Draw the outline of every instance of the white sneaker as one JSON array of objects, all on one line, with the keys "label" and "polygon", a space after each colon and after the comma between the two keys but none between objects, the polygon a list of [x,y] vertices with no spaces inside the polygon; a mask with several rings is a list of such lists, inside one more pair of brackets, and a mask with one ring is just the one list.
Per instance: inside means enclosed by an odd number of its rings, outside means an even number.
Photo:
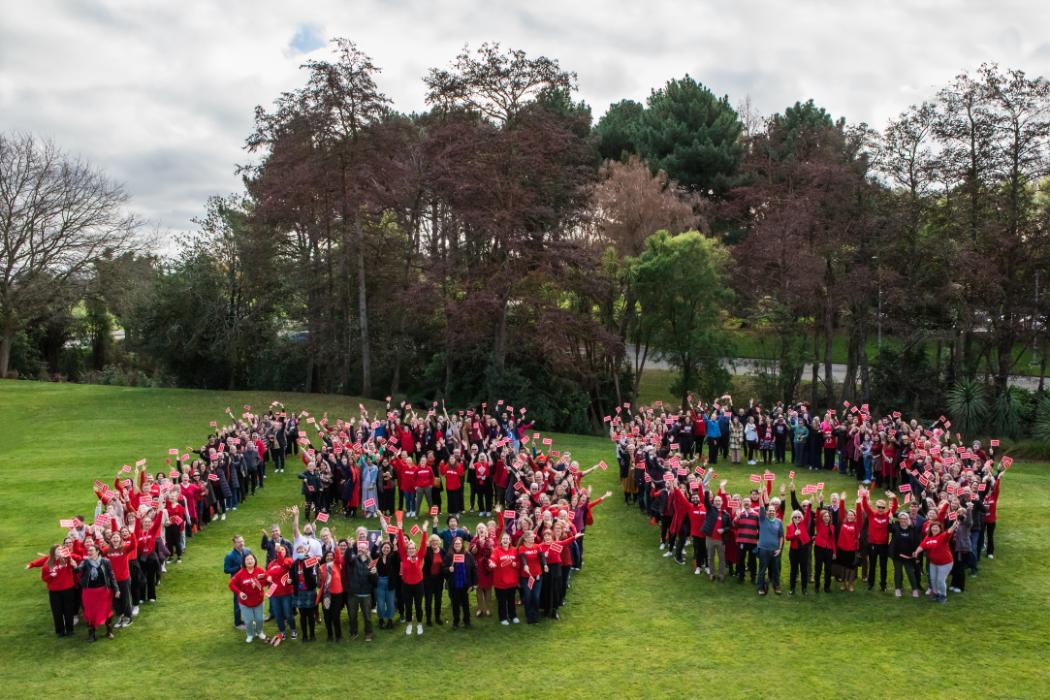
[{"label": "white sneaker", "polygon": [[163,573],[167,573],[166,566],[165,562],[164,564],[163,562],[161,565],[161,572]]},{"label": "white sneaker", "polygon": [[421,623],[417,623],[416,628],[416,632],[418,636],[422,636],[423,634],[423,626]]},{"label": "white sneaker", "polygon": [[405,632],[406,636],[410,636],[412,633],[412,624],[413,623],[409,622],[406,627],[406,631]]},{"label": "white sneaker", "polygon": [[504,620],[500,621],[500,624],[505,626],[510,624],[508,620]]},{"label": "white sneaker", "polygon": [[237,506],[233,506],[232,509],[234,511],[238,510],[237,509]]},{"label": "white sneaker", "polygon": [[992,554],[988,554],[987,557],[989,560],[994,559],[994,555]]},{"label": "white sneaker", "polygon": [[515,624],[519,624],[520,621],[518,617],[516,617],[511,621]]},{"label": "white sneaker", "polygon": [[661,550],[661,551],[665,549],[665,543],[661,542],[659,546],[659,550]]},{"label": "white sneaker", "polygon": [[78,624],[79,620],[79,616],[75,615],[74,616],[73,621],[73,625],[75,626]]},{"label": "white sneaker", "polygon": [[136,605],[132,607],[132,615],[133,617],[138,615],[139,613],[139,607],[140,606]]},{"label": "white sneaker", "polygon": [[252,643],[253,639],[253,636],[251,635],[247,635],[246,639],[246,643]]},{"label": "white sneaker", "polygon": [[224,521],[226,518],[226,513],[222,513],[220,519]]},{"label": "white sneaker", "polygon": [[266,641],[267,637],[266,636],[263,632],[261,632],[258,634],[258,638],[262,641]]},{"label": "white sneaker", "polygon": [[704,570],[705,574],[709,575],[711,574],[711,570],[710,567],[705,567]]},{"label": "white sneaker", "polygon": [[672,556],[673,552],[671,550],[667,550],[663,555],[664,559],[665,558]]},{"label": "white sneaker", "polygon": [[701,572],[701,570],[698,566],[696,569],[695,567],[694,573],[695,575],[699,575]]}]

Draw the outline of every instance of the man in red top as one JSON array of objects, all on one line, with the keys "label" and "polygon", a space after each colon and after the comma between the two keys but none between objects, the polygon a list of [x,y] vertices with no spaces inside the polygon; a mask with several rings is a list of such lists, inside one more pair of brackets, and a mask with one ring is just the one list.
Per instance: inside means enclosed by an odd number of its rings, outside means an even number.
[{"label": "man in red top", "polygon": [[868,591],[873,590],[875,579],[875,564],[878,559],[880,566],[880,590],[885,593],[887,578],[887,565],[889,550],[889,521],[896,512],[897,508],[897,502],[896,495],[891,492],[885,492],[890,499],[890,506],[888,510],[885,500],[880,499],[876,501],[874,510],[870,505],[867,490],[862,490],[862,507],[868,519]]}]

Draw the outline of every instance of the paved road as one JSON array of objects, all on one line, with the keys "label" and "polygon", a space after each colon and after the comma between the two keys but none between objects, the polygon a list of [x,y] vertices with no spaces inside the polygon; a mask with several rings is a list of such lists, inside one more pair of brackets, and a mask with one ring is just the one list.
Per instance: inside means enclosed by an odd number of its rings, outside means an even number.
[{"label": "paved road", "polygon": [[[762,361],[744,358],[738,358],[731,360],[726,360],[722,363],[732,374],[758,374],[762,365]],[[1031,391],[1037,390],[1039,381],[1038,377],[1018,375],[1010,375],[1009,384]],[[832,364],[833,379],[837,382],[844,381],[847,368],[845,364]],[[670,365],[664,360],[656,360],[651,357],[646,364],[646,369],[671,369]],[[806,364],[803,371],[803,380],[811,376],[811,364]],[[823,377],[823,365],[819,365],[818,372]],[[628,353],[633,351],[628,347]]]}]

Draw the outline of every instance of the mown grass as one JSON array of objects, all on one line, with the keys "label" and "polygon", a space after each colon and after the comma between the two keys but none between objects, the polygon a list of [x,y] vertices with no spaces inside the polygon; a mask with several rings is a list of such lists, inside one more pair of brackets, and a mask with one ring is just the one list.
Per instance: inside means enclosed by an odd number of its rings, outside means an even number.
[{"label": "mown grass", "polygon": [[[270,478],[265,489],[228,518],[192,540],[183,564],[169,567],[157,605],[145,609],[131,628],[118,631],[117,640],[86,644],[82,627],[74,639],[54,638],[45,592],[37,571],[24,572],[23,564],[60,535],[57,519],[91,508],[91,480],[110,477],[123,462],[146,456],[156,468],[170,447],[197,444],[226,405],[264,405],[279,397],[291,408],[345,415],[359,403],[355,398],[79,386],[0,381],[0,423],[6,431],[0,447],[0,587],[0,678],[0,697],[236,697],[366,694],[370,696],[444,696],[675,697],[709,695],[756,698],[788,695],[886,697],[918,692],[924,697],[1043,697],[1050,675],[1044,657],[1050,631],[1046,494],[1050,486],[1046,465],[1016,464],[1003,485],[997,560],[985,563],[966,593],[941,606],[875,594],[757,598],[749,585],[715,584],[658,555],[658,531],[622,502],[614,470],[592,474],[596,491],[614,490],[587,536],[585,571],[577,578],[560,623],[503,628],[486,619],[469,633],[429,628],[423,638],[406,638],[401,631],[379,632],[373,644],[249,646],[233,628],[222,560],[234,532],[246,534],[251,545],[278,510],[294,502],[299,488],[292,472]],[[608,439],[555,435],[555,448],[570,450],[584,465],[611,458]],[[719,468],[734,489],[746,490],[750,467]],[[824,477],[832,486],[853,490],[849,480]]]}]

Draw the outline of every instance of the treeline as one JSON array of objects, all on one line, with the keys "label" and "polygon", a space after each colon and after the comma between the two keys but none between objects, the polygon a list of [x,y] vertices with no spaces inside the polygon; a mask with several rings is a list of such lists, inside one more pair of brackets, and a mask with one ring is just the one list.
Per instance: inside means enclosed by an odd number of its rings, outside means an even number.
[{"label": "treeline", "polygon": [[[765,118],[685,76],[653,91],[646,103],[617,102],[597,121],[576,95],[576,76],[552,60],[485,44],[426,74],[427,112],[400,113],[379,89],[379,69],[352,42],[336,39],[332,58],[305,64],[303,86],[258,109],[247,141],[242,193],[212,199],[173,257],[159,257],[119,242],[92,253],[59,285],[60,264],[39,265],[33,279],[66,292],[19,304],[17,273],[0,281],[1,367],[33,376],[42,372],[78,379],[138,381],[213,388],[257,388],[445,398],[452,404],[514,399],[546,426],[579,431],[594,430],[616,405],[635,400],[646,361],[658,353],[677,369],[676,394],[717,395],[731,385],[721,360],[735,356],[726,327],[767,330],[777,352],[755,388],[767,400],[809,399],[818,405],[853,400],[939,413],[949,393],[990,384],[978,412],[1012,399],[1006,385],[1019,348],[1042,347],[1046,337],[1048,256],[1050,93],[1046,80],[990,65],[961,76],[878,131],[834,117],[808,100]],[[846,382],[832,381],[831,344],[842,333],[849,339]],[[868,339],[881,332],[901,341],[868,358]],[[1,155],[29,138],[10,136]],[[110,340],[115,325],[124,330],[123,343]]]}]

